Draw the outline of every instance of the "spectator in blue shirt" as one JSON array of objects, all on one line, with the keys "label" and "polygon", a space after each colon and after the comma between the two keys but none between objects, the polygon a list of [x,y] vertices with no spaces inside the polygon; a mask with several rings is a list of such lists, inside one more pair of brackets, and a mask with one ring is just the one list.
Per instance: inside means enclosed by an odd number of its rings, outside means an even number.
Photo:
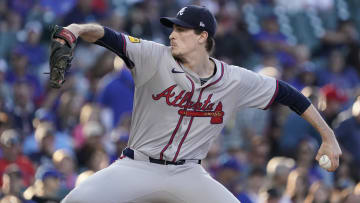
[{"label": "spectator in blue shirt", "polygon": [[120,68],[112,73],[103,80],[103,88],[99,92],[97,97],[97,101],[104,107],[110,109],[113,115],[113,128],[117,125],[122,115],[126,113],[132,112],[133,104],[134,89],[135,89],[133,80],[130,71],[124,66],[120,66]]},{"label": "spectator in blue shirt", "polygon": [[357,172],[356,172],[358,177],[360,178],[360,174],[359,170],[360,164],[360,120],[360,97],[358,97],[356,101],[354,103],[352,107],[352,115],[340,122],[339,126],[335,129],[335,133],[344,152],[352,157],[353,164],[356,166]]}]

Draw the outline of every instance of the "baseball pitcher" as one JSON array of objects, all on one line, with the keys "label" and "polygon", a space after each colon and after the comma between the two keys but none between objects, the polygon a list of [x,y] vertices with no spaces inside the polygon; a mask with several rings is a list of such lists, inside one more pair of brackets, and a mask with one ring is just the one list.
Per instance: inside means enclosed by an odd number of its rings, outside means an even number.
[{"label": "baseball pitcher", "polygon": [[132,37],[97,24],[72,24],[66,27],[55,26],[52,38],[52,46],[50,79],[52,88],[60,88],[65,79],[64,74],[69,67],[77,38],[105,47],[124,59],[127,66],[131,71],[135,84],[134,108],[132,118],[129,142],[121,157],[109,167],[94,174],[69,193],[63,201],[64,203],[97,202],[115,203],[142,202],[232,203],[239,202],[228,190],[209,175],[201,165],[201,160],[205,158],[212,142],[221,131],[233,112],[242,107],[266,109],[274,103],[279,103],[288,106],[314,126],[322,136],[322,144],[315,159],[318,159],[323,155],[327,155],[331,161],[331,166],[327,171],[333,171],[338,167],[341,151],[334,134],[308,99],[286,83],[242,68],[230,65],[209,56],[214,46],[213,38],[216,31],[216,20],[207,8],[190,5],[181,9],[175,17],[164,17],[159,20],[163,25],[173,29],[169,37],[170,46]]}]

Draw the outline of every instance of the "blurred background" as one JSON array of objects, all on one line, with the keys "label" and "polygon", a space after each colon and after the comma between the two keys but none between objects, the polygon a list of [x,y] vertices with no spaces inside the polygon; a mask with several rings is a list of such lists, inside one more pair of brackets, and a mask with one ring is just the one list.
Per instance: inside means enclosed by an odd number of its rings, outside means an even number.
[{"label": "blurred background", "polygon": [[159,24],[159,16],[174,16],[179,9],[188,4],[206,5],[216,16],[218,23],[214,56],[220,60],[286,81],[308,96],[335,132],[343,151],[340,165],[335,173],[329,173],[319,167],[314,158],[321,141],[318,133],[307,123],[285,106],[275,105],[269,110],[244,109],[236,113],[213,145],[203,165],[213,177],[226,186],[243,203],[274,202],[285,203],[360,203],[360,67],[360,1],[352,0],[160,0],[0,0],[0,187],[0,202],[58,202],[77,184],[95,172],[106,167],[118,158],[128,139],[134,89],[131,75],[120,58],[101,47],[79,41],[71,69],[62,88],[58,90],[50,89],[48,85],[49,57],[50,25],[57,24],[64,26],[74,23],[96,22],[133,36],[167,44],[170,31]]}]

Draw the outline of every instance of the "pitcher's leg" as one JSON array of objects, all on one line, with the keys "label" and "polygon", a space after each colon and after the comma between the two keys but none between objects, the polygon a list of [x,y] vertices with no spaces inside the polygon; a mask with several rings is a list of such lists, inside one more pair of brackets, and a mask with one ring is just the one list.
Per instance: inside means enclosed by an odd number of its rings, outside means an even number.
[{"label": "pitcher's leg", "polygon": [[240,203],[240,201],[229,191],[222,185],[210,176],[200,165],[196,165],[189,169],[174,175],[172,180],[166,184],[171,184],[171,192],[178,197],[182,199],[187,203],[199,202],[214,203]]},{"label": "pitcher's leg", "polygon": [[98,202],[107,203],[126,203],[144,195],[151,193],[158,188],[161,180],[157,175],[152,172],[152,168],[146,162],[136,161],[125,158],[117,161],[110,166],[94,174],[84,181],[77,187],[72,190],[63,200],[62,203],[100,203]]}]

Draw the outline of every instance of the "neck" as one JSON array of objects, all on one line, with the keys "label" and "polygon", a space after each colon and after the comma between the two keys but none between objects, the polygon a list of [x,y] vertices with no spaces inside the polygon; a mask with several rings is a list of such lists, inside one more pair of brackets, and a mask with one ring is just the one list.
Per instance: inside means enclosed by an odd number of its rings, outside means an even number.
[{"label": "neck", "polygon": [[207,53],[203,53],[197,54],[197,53],[186,55],[188,56],[183,57],[180,61],[184,66],[190,69],[194,72],[199,75],[200,78],[206,78],[212,76],[215,68],[215,63],[210,59],[208,54]]}]

